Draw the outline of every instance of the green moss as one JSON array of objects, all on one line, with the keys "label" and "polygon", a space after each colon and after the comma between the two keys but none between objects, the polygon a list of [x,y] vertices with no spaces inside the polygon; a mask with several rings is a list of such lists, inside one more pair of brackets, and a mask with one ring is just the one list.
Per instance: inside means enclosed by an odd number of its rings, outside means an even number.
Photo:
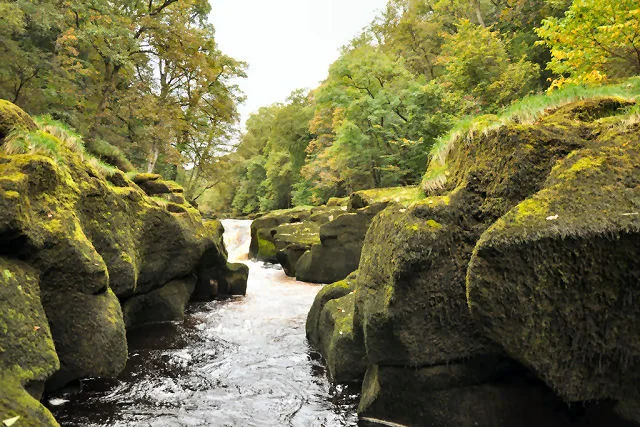
[{"label": "green moss", "polygon": [[333,381],[340,382],[356,381],[363,377],[366,367],[366,358],[364,344],[361,331],[354,325],[355,294],[351,292],[341,297],[329,300],[321,311],[318,322],[319,336],[319,348],[325,358],[330,377]]},{"label": "green moss", "polygon": [[426,220],[426,225],[432,228],[439,229],[443,227],[442,224],[441,224],[434,220],[428,220],[427,222]]},{"label": "green moss", "polygon": [[[541,188],[504,215],[483,234],[475,249],[467,274],[467,299],[473,314],[485,327],[485,333],[505,347],[512,356],[534,369],[542,379],[566,400],[619,399],[640,393],[637,362],[638,346],[625,338],[637,334],[637,321],[640,317],[635,301],[640,293],[635,285],[640,272],[637,254],[640,249],[640,145],[640,126],[619,117],[615,126],[609,121],[592,123],[581,134],[589,137],[569,155],[558,161]],[[580,103],[575,108],[568,106],[562,114],[592,119],[607,111],[608,102],[600,109],[584,109],[592,103]]]},{"label": "green moss", "polygon": [[0,333],[3,337],[0,347],[0,412],[2,419],[17,416],[22,416],[21,425],[57,425],[50,414],[38,401],[28,394],[24,387],[31,382],[43,382],[60,367],[46,316],[40,301],[40,292],[37,272],[23,263],[0,258],[0,300],[5,304],[0,312]]},{"label": "green moss", "polygon": [[276,257],[277,250],[275,244],[272,242],[258,237],[258,253],[257,255],[259,259],[267,259]]},{"label": "green moss", "polygon": [[421,188],[417,186],[410,186],[406,187],[401,187],[379,188],[359,191],[354,193],[350,196],[349,206],[353,209],[357,209],[377,203],[394,203],[403,205],[407,205],[413,202],[424,198],[425,196]]},{"label": "green moss", "polygon": [[14,104],[6,100],[0,99],[0,143],[13,129],[21,129],[29,131],[31,130],[35,130],[37,127],[32,118],[24,111]]}]

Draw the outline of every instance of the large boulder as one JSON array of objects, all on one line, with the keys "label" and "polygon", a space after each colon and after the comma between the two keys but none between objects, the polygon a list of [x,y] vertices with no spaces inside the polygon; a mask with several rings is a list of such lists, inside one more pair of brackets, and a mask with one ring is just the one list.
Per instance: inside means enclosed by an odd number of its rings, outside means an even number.
[{"label": "large boulder", "polygon": [[[548,115],[533,125],[507,125],[482,135],[470,144],[455,145],[447,158],[450,170],[445,187],[436,195],[414,204],[407,209],[396,207],[387,208],[374,220],[367,235],[359,269],[356,311],[362,321],[370,363],[414,366],[429,366],[476,355],[491,354],[500,350],[487,339],[471,318],[466,303],[466,274],[473,250],[482,233],[495,221],[520,202],[541,189],[556,162],[587,143],[583,136],[590,123],[574,120],[574,111],[571,106]],[[595,112],[603,110],[615,113],[608,101],[586,104]],[[624,103],[618,103],[618,109],[624,108]]]},{"label": "large boulder", "polygon": [[595,127],[588,144],[557,163],[541,190],[512,209],[485,232],[477,245],[469,268],[467,282],[469,304],[474,318],[488,336],[498,342],[514,357],[531,368],[567,401],[618,399],[640,395],[640,309],[635,302],[640,298],[640,144],[640,123],[618,123],[611,129]]},{"label": "large boulder", "polygon": [[414,201],[422,199],[425,195],[422,189],[416,186],[408,186],[404,187],[399,187],[379,188],[366,190],[362,190],[352,193],[349,197],[347,204],[350,211],[359,209],[376,204],[401,204],[405,205]]},{"label": "large boulder", "polygon": [[400,367],[371,365],[365,377],[358,413],[362,419],[387,420],[402,424],[447,427],[490,427],[505,426],[536,427],[540,426],[565,427],[574,425],[570,415],[562,410],[562,404],[544,385],[516,376],[510,376],[514,371],[513,365],[506,360],[480,358],[463,362],[424,368],[408,369]]},{"label": "large boulder", "polygon": [[[303,247],[308,250],[312,245],[319,243],[319,227],[346,212],[346,207],[322,207],[300,207],[284,210],[273,211],[254,220],[251,226],[251,241],[249,255],[251,259],[275,263],[281,260],[292,267],[288,270],[292,276],[295,271],[295,262],[287,258],[290,252],[286,249],[290,247]],[[292,254],[297,253],[293,250]]]},{"label": "large boulder", "polygon": [[363,241],[373,217],[387,205],[379,203],[350,212],[345,213],[320,226],[319,233],[319,242],[311,246],[298,260],[295,267],[296,278],[303,281],[319,283],[330,283],[344,279],[350,273],[356,270],[360,259]]},{"label": "large boulder", "polygon": [[122,308],[124,321],[127,328],[148,323],[153,323],[167,321],[180,320],[184,318],[184,310],[195,288],[196,279],[194,276],[180,280],[174,280],[159,288],[145,294],[138,295],[128,299],[122,304]]},{"label": "large boulder", "polygon": [[272,211],[254,220],[251,225],[251,240],[249,252],[250,259],[254,259],[259,261],[276,262],[276,253],[278,252],[274,238],[276,234],[276,227],[282,224],[300,223],[307,220],[311,214],[311,207],[300,207],[291,209]]}]

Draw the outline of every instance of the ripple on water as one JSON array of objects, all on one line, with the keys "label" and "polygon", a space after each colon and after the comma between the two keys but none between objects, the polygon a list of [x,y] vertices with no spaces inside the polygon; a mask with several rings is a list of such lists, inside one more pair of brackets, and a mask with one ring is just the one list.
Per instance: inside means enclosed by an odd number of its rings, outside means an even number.
[{"label": "ripple on water", "polygon": [[[320,287],[288,279],[280,269],[244,260],[251,267],[246,297],[195,304],[189,307],[184,321],[146,326],[129,331],[130,357],[125,371],[115,380],[85,380],[79,393],[61,393],[51,398],[69,400],[56,406],[49,405],[61,425],[73,426],[276,426],[347,426],[356,424],[357,388],[330,386],[319,357],[306,343],[304,325],[309,307]],[[235,249],[239,244],[248,249],[248,221],[224,221],[230,255],[242,258]]]}]

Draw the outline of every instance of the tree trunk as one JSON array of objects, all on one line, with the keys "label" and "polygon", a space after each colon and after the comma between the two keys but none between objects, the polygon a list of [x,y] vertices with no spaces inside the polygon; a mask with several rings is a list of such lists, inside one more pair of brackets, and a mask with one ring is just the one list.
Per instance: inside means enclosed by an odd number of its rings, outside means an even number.
[{"label": "tree trunk", "polygon": [[152,145],[148,158],[147,171],[147,173],[153,173],[154,170],[158,159],[160,150],[159,149],[158,145],[154,142]]},{"label": "tree trunk", "polygon": [[484,21],[481,10],[480,5],[480,0],[472,0],[475,11],[476,17],[478,21],[478,24],[482,26],[482,27],[486,27],[485,21]]}]

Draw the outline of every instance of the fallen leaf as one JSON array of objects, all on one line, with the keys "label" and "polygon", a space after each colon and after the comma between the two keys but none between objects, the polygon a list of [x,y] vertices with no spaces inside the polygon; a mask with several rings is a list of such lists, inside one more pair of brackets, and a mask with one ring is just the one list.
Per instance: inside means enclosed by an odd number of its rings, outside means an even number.
[{"label": "fallen leaf", "polygon": [[12,426],[13,425],[22,417],[19,416],[14,417],[9,419],[5,419],[3,422],[4,425],[8,427]]},{"label": "fallen leaf", "polygon": [[549,216],[545,219],[548,221],[550,221],[558,219],[559,215],[555,214],[557,215]]}]

